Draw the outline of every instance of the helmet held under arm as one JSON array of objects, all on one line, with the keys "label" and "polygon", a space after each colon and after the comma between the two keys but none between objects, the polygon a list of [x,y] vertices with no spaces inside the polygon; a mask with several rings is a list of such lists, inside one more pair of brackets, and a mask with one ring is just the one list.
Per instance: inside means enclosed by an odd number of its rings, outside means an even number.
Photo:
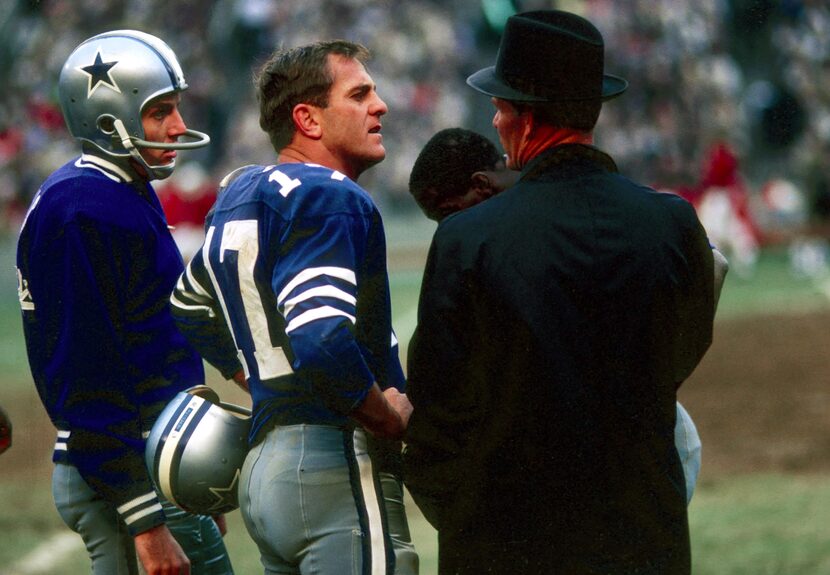
[{"label": "helmet held under arm", "polygon": [[147,468],[156,487],[170,502],[191,513],[213,515],[232,511],[238,507],[238,483],[241,469],[248,452],[248,436],[250,432],[250,410],[237,405],[221,402],[217,393],[206,385],[200,385],[178,393],[157,418],[146,441],[145,458]]},{"label": "helmet held under arm", "polygon": [[184,91],[188,87],[176,55],[168,45],[157,37],[136,30],[116,30],[97,35],[83,42],[70,55],[61,70],[58,87],[60,104],[69,132],[95,154],[100,154],[119,165],[125,166],[131,158],[140,164],[153,179],[162,179],[171,175],[175,167],[175,160],[163,165],[148,165],[139,152],[139,148],[174,149],[192,149],[207,145],[210,140],[206,134],[188,129],[184,135],[194,141],[167,143],[146,141],[141,116],[143,109],[151,100],[164,95]]}]

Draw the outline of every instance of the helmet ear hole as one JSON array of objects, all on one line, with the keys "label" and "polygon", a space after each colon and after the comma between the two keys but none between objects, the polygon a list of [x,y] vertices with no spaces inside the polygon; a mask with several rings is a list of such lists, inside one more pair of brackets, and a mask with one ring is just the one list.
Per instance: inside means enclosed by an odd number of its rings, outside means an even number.
[{"label": "helmet ear hole", "polygon": [[102,132],[108,135],[111,135],[115,133],[115,117],[109,114],[103,114],[97,118],[96,124],[98,129]]}]

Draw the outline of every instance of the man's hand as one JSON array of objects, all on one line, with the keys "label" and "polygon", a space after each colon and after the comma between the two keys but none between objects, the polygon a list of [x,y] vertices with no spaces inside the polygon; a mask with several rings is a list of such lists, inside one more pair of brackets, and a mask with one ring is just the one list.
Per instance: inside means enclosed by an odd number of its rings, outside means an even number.
[{"label": "man's hand", "polygon": [[220,534],[224,537],[227,532],[227,522],[226,518],[224,514],[220,514],[218,515],[213,515],[212,518],[216,524],[219,530]]},{"label": "man's hand", "polygon": [[408,426],[408,423],[413,410],[413,407],[406,394],[400,393],[395,387],[384,390],[383,394],[391,406],[399,415],[402,421],[404,429]]},{"label": "man's hand", "polygon": [[244,370],[240,368],[233,376],[233,381],[242,389],[247,393],[250,393],[249,385],[245,377]]},{"label": "man's hand", "polygon": [[136,535],[134,539],[135,546],[138,557],[147,574],[148,575],[190,575],[190,563],[179,544],[173,537],[166,525],[160,525]]},{"label": "man's hand", "polygon": [[366,431],[377,437],[396,440],[403,437],[412,410],[412,406],[405,394],[401,394],[396,388],[390,388],[382,392],[376,382],[366,395],[364,400],[350,415],[362,425]]}]

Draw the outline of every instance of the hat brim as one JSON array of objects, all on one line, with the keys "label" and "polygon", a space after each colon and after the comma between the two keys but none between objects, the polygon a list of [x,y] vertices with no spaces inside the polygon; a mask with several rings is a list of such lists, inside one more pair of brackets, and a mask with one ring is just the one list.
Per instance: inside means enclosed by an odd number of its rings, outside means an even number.
[{"label": "hat brim", "polygon": [[[507,85],[495,75],[495,66],[490,66],[470,75],[465,82],[476,90],[484,94],[506,100],[521,102],[557,102],[587,100],[592,100],[596,98],[581,98],[577,99],[571,98],[542,97],[521,92]],[[625,79],[604,73],[602,91],[598,99],[606,101],[621,95],[628,88],[628,83]]]}]

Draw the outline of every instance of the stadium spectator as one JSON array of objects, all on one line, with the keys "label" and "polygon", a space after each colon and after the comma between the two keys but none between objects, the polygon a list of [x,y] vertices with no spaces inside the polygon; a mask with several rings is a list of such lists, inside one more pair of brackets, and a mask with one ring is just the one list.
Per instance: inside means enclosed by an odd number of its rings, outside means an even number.
[{"label": "stadium spectator", "polygon": [[[98,29],[128,25],[180,38],[185,49],[179,56],[190,73],[190,117],[223,144],[199,153],[197,158],[212,173],[224,173],[244,161],[267,162],[269,144],[256,127],[256,101],[244,90],[265,46],[301,44],[310,36],[354,38],[383,56],[373,63],[373,75],[387,91],[392,120],[384,128],[389,159],[364,177],[364,185],[372,190],[382,210],[397,211],[415,208],[406,191],[410,166],[425,142],[439,129],[457,124],[494,136],[482,110],[487,105],[464,91],[464,77],[493,58],[505,16],[517,10],[551,5],[539,0],[461,0],[449,3],[415,0],[401,4],[380,0],[323,0],[313,3],[291,0],[275,3],[252,0],[151,0],[129,3],[17,0],[0,13],[0,78],[5,88],[0,107],[0,133],[12,127],[21,129],[21,145],[12,157],[0,157],[1,202],[9,219],[4,229],[17,230],[21,205],[27,205],[43,178],[73,155],[67,134],[45,133],[26,104],[30,99],[56,106],[53,79],[62,63],[60,56]],[[642,181],[684,193],[698,184],[698,170],[714,134],[723,135],[741,150],[741,164],[750,196],[756,196],[765,181],[785,176],[812,198],[817,191],[812,166],[826,165],[826,149],[830,140],[830,92],[822,84],[830,54],[830,9],[825,1],[801,0],[765,4],[763,24],[740,21],[751,3],[740,0],[686,2],[679,0],[594,0],[577,4],[618,49],[608,55],[609,63],[636,86],[626,100],[602,114],[602,147],[613,151],[619,167]],[[790,94],[804,115],[803,120],[768,127],[789,143],[773,150],[764,143],[762,123],[773,101],[775,86]],[[753,51],[741,40],[752,24]],[[799,133],[786,131],[801,125]]]}]

